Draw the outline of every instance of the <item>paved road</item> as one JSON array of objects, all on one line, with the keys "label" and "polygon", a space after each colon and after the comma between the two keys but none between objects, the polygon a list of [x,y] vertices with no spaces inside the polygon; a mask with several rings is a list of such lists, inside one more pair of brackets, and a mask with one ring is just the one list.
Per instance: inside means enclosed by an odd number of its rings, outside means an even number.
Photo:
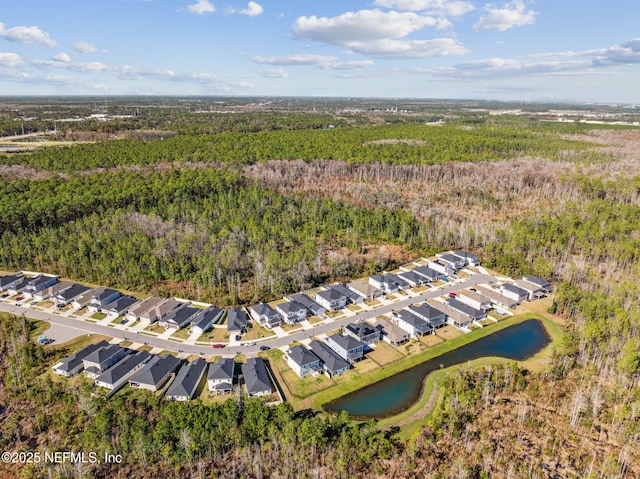
[{"label": "paved road", "polygon": [[[351,316],[320,324],[304,331],[300,331],[284,337],[263,341],[251,347],[243,346],[230,347],[214,350],[208,346],[191,345],[92,323],[79,319],[75,319],[16,305],[12,303],[0,302],[0,310],[18,315],[24,315],[29,318],[47,321],[55,325],[63,326],[77,331],[77,335],[88,334],[98,334],[141,343],[167,350],[192,354],[204,353],[205,355],[218,354],[229,357],[239,353],[250,355],[255,355],[259,350],[259,345],[267,345],[273,348],[279,348],[287,345],[295,341],[300,341],[316,335],[327,333],[345,326],[349,323],[354,321],[356,316]],[[475,274],[465,281],[458,283],[451,283],[441,288],[431,289],[403,300],[357,313],[357,317],[367,319],[396,310],[401,309],[411,304],[418,303],[441,296],[446,295],[450,292],[478,285],[496,282],[496,278],[488,274]]]}]

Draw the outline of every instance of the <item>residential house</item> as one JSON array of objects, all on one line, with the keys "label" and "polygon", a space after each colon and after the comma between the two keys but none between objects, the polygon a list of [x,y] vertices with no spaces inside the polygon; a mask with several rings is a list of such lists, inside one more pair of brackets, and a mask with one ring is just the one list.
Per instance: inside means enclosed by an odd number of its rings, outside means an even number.
[{"label": "residential house", "polygon": [[103,340],[97,343],[88,345],[61,361],[55,364],[52,369],[55,373],[66,377],[70,377],[82,371],[84,366],[83,359],[99,349],[109,345],[106,341]]},{"label": "residential house", "polygon": [[341,357],[351,364],[361,360],[364,358],[364,345],[358,340],[351,336],[346,336],[340,333],[337,333],[327,337],[325,341],[327,345]]},{"label": "residential house", "polygon": [[306,308],[309,315],[314,316],[319,316],[325,313],[328,310],[322,306],[305,294],[295,294],[289,296],[288,299],[296,302],[302,305]]},{"label": "residential house", "polygon": [[329,310],[337,310],[342,309],[346,306],[347,298],[345,294],[341,293],[337,290],[329,286],[327,289],[320,291],[315,294],[315,301],[323,307]]},{"label": "residential house", "polygon": [[52,301],[59,307],[65,306],[72,302],[77,297],[85,294],[90,291],[90,288],[77,284],[72,284],[71,286],[57,293],[51,297]]},{"label": "residential house", "polygon": [[112,390],[116,390],[123,386],[131,376],[145,365],[153,356],[148,352],[143,350],[131,355],[126,356],[113,366],[105,371],[94,380],[95,385]]},{"label": "residential house", "polygon": [[158,324],[165,329],[181,329],[188,325],[202,310],[199,309],[192,306],[185,306],[178,309],[174,309],[160,320]]},{"label": "residential house", "polygon": [[431,325],[434,330],[446,326],[446,315],[426,302],[418,305],[410,305],[408,308],[410,312],[422,319],[426,321]]},{"label": "residential house", "polygon": [[462,290],[457,293],[456,299],[474,308],[485,311],[491,309],[491,303],[490,299],[485,296],[481,295],[476,292],[468,290]]},{"label": "residential house", "polygon": [[545,279],[535,276],[531,275],[523,276],[523,280],[532,284],[540,288],[541,291],[545,294],[550,294],[552,291],[551,283]]},{"label": "residential house", "polygon": [[303,378],[307,375],[321,370],[320,365],[320,359],[312,352],[303,346],[298,345],[290,348],[285,354],[284,359],[287,364],[299,377]]},{"label": "residential house", "polygon": [[411,271],[420,276],[424,277],[427,282],[431,282],[436,281],[442,278],[445,274],[437,271],[433,269],[426,266],[418,266]]},{"label": "residential house", "polygon": [[545,296],[551,292],[551,286],[549,282],[543,279],[539,278],[535,276],[526,276],[522,278],[524,279],[514,281],[514,284],[529,293],[529,300],[539,299]]},{"label": "residential house", "polygon": [[330,378],[337,376],[350,369],[350,364],[324,343],[317,340],[312,340],[309,345],[311,352],[320,359],[320,364],[326,375]]},{"label": "residential house", "polygon": [[8,275],[4,276],[0,276],[0,291],[5,291],[15,285],[24,280],[24,277],[20,275]]},{"label": "residential house", "polygon": [[210,363],[208,375],[208,391],[212,392],[214,391],[218,394],[231,394],[233,385],[235,363],[232,358],[219,358],[216,363]]},{"label": "residential house", "polygon": [[247,315],[242,309],[238,308],[230,308],[226,310],[227,312],[227,330],[230,336],[236,335],[240,335],[246,333],[247,321]]},{"label": "residential house", "polygon": [[432,333],[434,329],[432,325],[428,322],[407,309],[403,309],[395,313],[395,317],[397,325],[414,337],[421,336]]},{"label": "residential house", "polygon": [[205,333],[212,329],[213,325],[217,323],[225,312],[221,309],[212,306],[200,312],[192,321],[191,332],[196,333],[198,337]]},{"label": "residential house", "polygon": [[457,251],[452,254],[461,258],[465,261],[464,265],[466,266],[470,266],[474,267],[480,265],[480,262],[478,258],[472,254],[467,252],[461,251]]},{"label": "residential house", "polygon": [[109,344],[94,351],[83,359],[83,366],[85,374],[90,378],[95,379],[104,372],[123,358],[132,352],[132,350],[116,344]]},{"label": "residential house", "polygon": [[155,356],[128,380],[131,387],[138,388],[147,389],[151,391],[158,391],[171,377],[171,376],[181,364],[181,360],[171,355],[167,355]]},{"label": "residential house", "polygon": [[358,280],[346,284],[346,287],[351,291],[361,296],[366,300],[371,300],[379,297],[383,295],[383,292],[366,281],[362,280]]},{"label": "residential house", "polygon": [[500,291],[503,295],[520,303],[528,299],[529,297],[529,292],[513,284],[509,283],[504,283],[500,285]]},{"label": "residential house", "polygon": [[244,381],[248,395],[252,397],[268,395],[272,393],[272,388],[271,384],[264,360],[258,356],[254,358],[248,358],[246,363],[241,366]]},{"label": "residential house", "polygon": [[302,321],[306,319],[308,310],[305,306],[294,300],[292,301],[280,303],[276,305],[276,310],[280,317],[288,324],[294,324],[298,322]]},{"label": "residential house", "polygon": [[445,304],[450,308],[464,315],[469,317],[473,321],[479,321],[486,318],[487,314],[484,310],[477,309],[461,301],[456,298],[449,298],[445,300]]},{"label": "residential house", "polygon": [[207,366],[207,362],[201,358],[197,358],[196,360],[181,368],[177,375],[165,394],[165,396],[168,400],[179,401],[187,401],[193,399],[197,389],[205,373]]},{"label": "residential house", "polygon": [[71,287],[74,283],[67,281],[61,281],[63,282],[58,282],[34,294],[33,299],[39,301],[43,301],[50,298],[54,298],[57,294]]},{"label": "residential house", "polygon": [[33,298],[35,294],[53,285],[58,282],[58,276],[53,276],[40,275],[30,279],[27,284],[23,292],[26,298]]},{"label": "residential house", "polygon": [[121,294],[120,292],[109,288],[103,287],[99,287],[92,291],[92,296],[88,306],[88,311],[92,313],[98,312],[108,304],[116,300]]},{"label": "residential house", "polygon": [[[88,306],[92,299],[94,289],[87,288],[87,290],[83,293],[75,296],[71,303],[73,307],[79,309]],[[63,292],[66,294],[68,291]]]},{"label": "residential house", "polygon": [[141,317],[142,314],[153,309],[166,300],[158,297],[150,297],[145,299],[141,302],[130,307],[131,308],[127,311],[126,318],[127,320],[132,322],[142,318]]},{"label": "residential house", "polygon": [[452,253],[445,253],[436,255],[440,261],[446,264],[449,264],[454,271],[461,269],[466,265],[466,258],[461,257],[456,255]]},{"label": "residential house", "polygon": [[408,271],[405,271],[397,274],[396,276],[406,282],[412,287],[420,286],[424,284],[427,280],[423,276],[418,274],[412,270]]},{"label": "residential house", "polygon": [[344,329],[345,334],[350,335],[365,345],[377,344],[380,340],[380,332],[370,324],[364,321],[357,323],[349,323]]},{"label": "residential house", "polygon": [[130,296],[125,295],[117,298],[116,300],[109,303],[102,308],[102,312],[112,318],[116,318],[123,315],[133,306],[139,301],[135,298]]},{"label": "residential house", "polygon": [[6,290],[9,295],[14,295],[24,292],[27,287],[29,283],[30,278],[22,276],[19,280],[14,282],[9,286],[8,286]]},{"label": "residential house", "polygon": [[518,301],[515,300],[503,295],[499,291],[492,287],[486,287],[478,285],[475,288],[478,293],[488,298],[491,304],[509,309],[514,307],[518,305]]},{"label": "residential house", "polygon": [[396,282],[391,275],[386,275],[376,274],[371,276],[370,276],[368,280],[371,285],[381,290],[385,293],[390,294],[397,293],[399,289],[399,285]]},{"label": "residential house", "polygon": [[330,286],[332,288],[336,290],[340,293],[347,297],[347,303],[354,304],[360,304],[364,302],[364,298],[360,295],[353,291],[349,289],[343,284],[338,283]]},{"label": "residential house", "polygon": [[392,322],[382,319],[376,319],[374,326],[380,333],[383,340],[394,346],[400,345],[408,341],[410,337],[409,333]]},{"label": "residential house", "polygon": [[455,273],[455,269],[451,263],[443,261],[439,258],[435,260],[429,260],[427,266],[431,269],[439,273],[444,276],[448,277]]},{"label": "residential house", "polygon": [[445,314],[447,319],[448,323],[458,328],[465,330],[473,322],[473,318],[459,311],[448,306],[448,304],[439,302],[434,302],[433,306]]},{"label": "residential house", "polygon": [[139,315],[141,322],[151,324],[161,320],[165,316],[173,311],[181,308],[186,306],[186,303],[181,302],[174,299],[167,299]]},{"label": "residential house", "polygon": [[282,319],[281,315],[268,304],[266,303],[259,303],[249,308],[249,312],[252,318],[260,325],[268,329],[272,329],[275,327],[280,326]]}]

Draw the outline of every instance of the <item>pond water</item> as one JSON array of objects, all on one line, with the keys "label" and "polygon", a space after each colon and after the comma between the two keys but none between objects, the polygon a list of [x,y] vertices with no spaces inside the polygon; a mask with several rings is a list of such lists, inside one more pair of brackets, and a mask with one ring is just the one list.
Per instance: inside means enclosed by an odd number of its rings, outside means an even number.
[{"label": "pond water", "polygon": [[395,415],[410,407],[419,399],[425,377],[432,371],[482,357],[502,357],[515,360],[526,360],[551,342],[541,322],[537,320],[528,320],[512,326],[420,364],[414,367],[323,405],[325,411],[337,413],[345,409],[354,418],[380,418]]}]

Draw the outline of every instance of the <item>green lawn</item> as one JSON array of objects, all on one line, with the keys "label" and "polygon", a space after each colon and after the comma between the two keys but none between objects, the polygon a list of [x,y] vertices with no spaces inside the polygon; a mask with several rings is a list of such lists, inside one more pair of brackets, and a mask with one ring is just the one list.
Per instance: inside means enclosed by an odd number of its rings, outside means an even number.
[{"label": "green lawn", "polygon": [[97,312],[90,316],[90,318],[97,320],[101,320],[105,318],[106,316],[106,314],[99,312]]}]

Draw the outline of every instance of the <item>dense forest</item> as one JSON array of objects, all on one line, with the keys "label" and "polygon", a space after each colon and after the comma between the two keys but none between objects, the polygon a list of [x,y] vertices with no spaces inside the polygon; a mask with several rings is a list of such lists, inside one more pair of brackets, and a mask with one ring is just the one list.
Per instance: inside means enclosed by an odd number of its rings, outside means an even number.
[{"label": "dense forest", "polygon": [[[75,444],[128,454],[124,465],[51,470],[44,467],[5,469],[23,477],[323,477],[540,478],[563,477],[615,478],[640,477],[640,292],[638,284],[640,247],[640,134],[636,128],[538,121],[534,116],[455,115],[439,105],[437,111],[404,116],[341,114],[302,112],[238,112],[226,126],[212,115],[197,122],[184,112],[158,121],[154,126],[176,134],[164,138],[126,139],[52,148],[0,156],[0,269],[36,269],[116,287],[211,300],[221,305],[246,304],[333,280],[361,275],[447,248],[464,248],[478,255],[486,266],[508,275],[536,274],[553,280],[555,292],[549,312],[567,324],[563,342],[552,351],[540,371],[526,371],[517,365],[458,368],[441,386],[440,399],[418,433],[406,444],[374,423],[356,424],[344,416],[330,417],[233,398],[222,406],[166,404],[150,396],[124,396],[103,404],[80,384],[55,382],[44,372],[64,351],[49,353],[29,341],[30,323],[11,317],[2,318],[2,441],[7,450],[34,444],[52,450]],[[446,120],[444,125],[424,125],[426,117]]]}]

